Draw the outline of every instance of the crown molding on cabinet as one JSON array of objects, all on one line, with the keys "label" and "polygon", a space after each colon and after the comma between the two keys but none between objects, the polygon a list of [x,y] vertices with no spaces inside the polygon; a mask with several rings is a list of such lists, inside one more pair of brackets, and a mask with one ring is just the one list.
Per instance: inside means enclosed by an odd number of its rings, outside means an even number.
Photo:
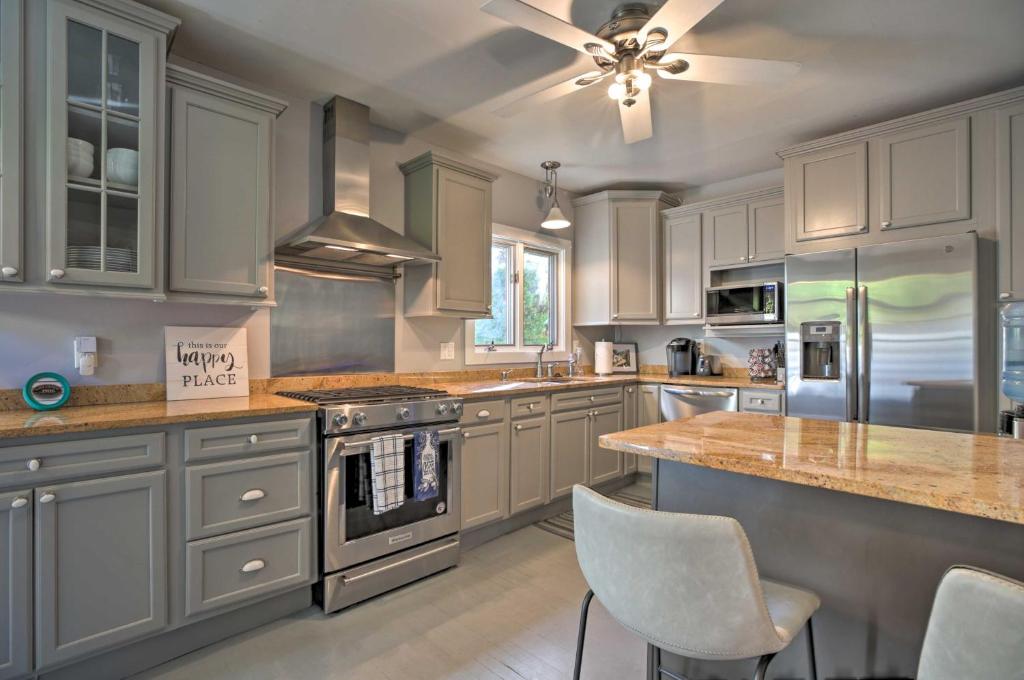
[{"label": "crown molding on cabinet", "polygon": [[169,85],[179,85],[235,102],[241,105],[263,111],[277,117],[287,108],[288,103],[283,100],[263,94],[205,74],[191,70],[175,64],[168,64],[166,68],[166,80]]},{"label": "crown molding on cabinet", "polygon": [[169,50],[174,35],[181,23],[180,19],[138,3],[127,0],[77,0],[80,4],[92,7],[106,13],[141,25],[152,30],[164,33],[167,37],[167,50]]},{"label": "crown molding on cabinet", "polygon": [[600,201],[637,199],[656,200],[674,207],[680,205],[680,200],[675,196],[659,190],[608,190],[577,198],[572,201],[573,206],[579,206]]},{"label": "crown molding on cabinet", "polygon": [[960,102],[934,109],[855,129],[791,146],[777,152],[778,156],[783,159],[812,151],[864,140],[894,131],[988,109],[998,108],[1024,100],[1024,86],[1022,86]]},{"label": "crown molding on cabinet", "polygon": [[682,205],[661,211],[664,217],[674,217],[703,212],[709,210],[729,207],[760,200],[783,197],[784,191],[783,186],[777,186],[762,189],[758,189]]},{"label": "crown molding on cabinet", "polygon": [[429,165],[436,165],[479,178],[489,182],[495,181],[499,175],[486,171],[432,151],[427,151],[419,156],[400,164],[399,168],[404,175],[408,175]]}]

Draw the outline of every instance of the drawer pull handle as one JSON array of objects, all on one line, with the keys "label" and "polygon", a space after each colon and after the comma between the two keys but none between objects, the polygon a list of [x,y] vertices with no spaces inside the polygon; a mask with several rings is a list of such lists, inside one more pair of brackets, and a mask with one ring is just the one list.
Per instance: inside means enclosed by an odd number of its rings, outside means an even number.
[{"label": "drawer pull handle", "polygon": [[18,273],[18,269],[14,267],[10,266],[4,266],[0,271],[5,277],[15,277]]},{"label": "drawer pull handle", "polygon": [[259,500],[265,497],[265,492],[261,489],[256,488],[248,490],[241,495],[240,498],[241,501],[247,502]]},{"label": "drawer pull handle", "polygon": [[241,568],[241,573],[253,573],[262,570],[266,565],[263,559],[256,559],[246,562]]},{"label": "drawer pull handle", "polygon": [[478,410],[477,417],[480,418],[486,418],[490,417],[491,414],[489,410],[484,409],[479,411]]},{"label": "drawer pull handle", "polygon": [[258,436],[259,435],[253,434],[249,436],[248,441],[252,444],[257,444],[259,440]]},{"label": "drawer pull handle", "polygon": [[11,505],[12,508],[17,509],[26,506],[28,503],[28,498],[20,496],[13,499]]},{"label": "drawer pull handle", "polygon": [[50,270],[50,279],[60,279],[65,276],[65,272],[63,269],[55,268]]},{"label": "drawer pull handle", "polygon": [[39,502],[43,504],[47,504],[55,500],[55,495],[51,492],[44,492],[39,498]]},{"label": "drawer pull handle", "polygon": [[33,472],[38,471],[41,466],[41,460],[33,458],[27,461],[27,469]]}]

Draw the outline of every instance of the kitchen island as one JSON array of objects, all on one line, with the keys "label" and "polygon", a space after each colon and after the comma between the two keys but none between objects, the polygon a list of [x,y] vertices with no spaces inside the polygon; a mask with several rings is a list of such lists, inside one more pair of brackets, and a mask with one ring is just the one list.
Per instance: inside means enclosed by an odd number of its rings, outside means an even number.
[{"label": "kitchen island", "polygon": [[[824,606],[814,618],[820,678],[876,678],[913,677],[935,589],[946,568],[964,562],[1024,580],[1024,443],[998,437],[752,414],[718,412],[603,436],[600,446],[654,458],[654,506],[659,510],[733,516],[747,531],[762,576],[806,587],[820,594]],[[662,666],[691,678],[748,676],[752,664],[690,662],[663,654]],[[806,677],[805,649],[802,637],[773,662],[773,677]]]}]

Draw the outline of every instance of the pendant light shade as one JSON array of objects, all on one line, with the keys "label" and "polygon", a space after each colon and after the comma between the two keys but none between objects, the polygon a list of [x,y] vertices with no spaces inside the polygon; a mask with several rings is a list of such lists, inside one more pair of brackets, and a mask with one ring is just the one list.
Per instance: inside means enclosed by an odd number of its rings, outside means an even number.
[{"label": "pendant light shade", "polygon": [[541,227],[554,230],[568,228],[572,223],[566,218],[559,205],[557,194],[557,168],[560,167],[560,163],[556,161],[546,161],[540,165],[545,171],[545,176],[544,195],[551,200],[551,206],[546,217],[541,223]]}]

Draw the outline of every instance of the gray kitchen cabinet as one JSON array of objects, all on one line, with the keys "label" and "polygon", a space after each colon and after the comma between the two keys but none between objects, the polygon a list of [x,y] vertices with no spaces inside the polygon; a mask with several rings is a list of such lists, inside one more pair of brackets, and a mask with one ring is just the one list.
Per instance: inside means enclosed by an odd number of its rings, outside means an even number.
[{"label": "gray kitchen cabinet", "polygon": [[[641,384],[637,387],[639,391],[638,408],[638,426],[652,425],[661,422],[660,413],[660,384]],[[637,456],[637,472],[651,473],[651,458],[647,456]]]},{"label": "gray kitchen cabinet", "polygon": [[785,159],[788,228],[797,242],[863,233],[867,231],[868,185],[867,142],[859,141],[825,148]]},{"label": "gray kitchen cabinet", "polygon": [[549,419],[546,414],[519,418],[512,421],[510,440],[510,513],[513,514],[543,505],[549,501],[550,449]]},{"label": "gray kitchen cabinet", "polygon": [[601,448],[598,439],[603,435],[623,431],[623,408],[621,404],[596,408],[591,413],[588,440],[588,482],[591,486],[616,479],[624,474],[623,457],[621,452]]},{"label": "gray kitchen cabinet", "polygon": [[490,315],[491,289],[492,185],[495,175],[432,152],[428,152],[399,166],[406,178],[405,191],[406,235],[440,255],[442,260],[437,263],[405,266],[405,316],[451,316],[463,318],[482,318]]},{"label": "gray kitchen cabinet", "polygon": [[879,225],[882,230],[919,226],[947,222],[968,220],[971,216],[971,198],[970,117],[963,117],[895,132],[873,141],[872,153],[876,166],[879,202]]},{"label": "gray kitchen cabinet", "polygon": [[167,574],[165,489],[167,473],[163,471],[38,487],[35,500],[35,546],[36,666],[48,666],[160,630],[167,625]]},{"label": "gray kitchen cabinet", "polygon": [[506,422],[464,428],[461,464],[461,488],[462,530],[468,529],[509,517],[509,476],[510,472],[508,426]]},{"label": "gray kitchen cabinet", "polygon": [[748,389],[744,388],[739,390],[739,411],[759,413],[774,415],[785,415],[785,393],[780,390],[768,390]]},{"label": "gray kitchen cabinet", "polygon": [[704,239],[708,266],[734,266],[748,262],[748,214],[746,205],[734,205],[704,212],[703,219]]},{"label": "gray kitchen cabinet", "polygon": [[50,0],[47,5],[47,121],[46,280],[52,284],[101,286],[153,290],[159,287],[164,236],[160,212],[164,157],[164,70],[168,36],[179,25],[177,20],[135,3],[117,0],[96,3]]},{"label": "gray kitchen cabinet", "polygon": [[553,500],[570,494],[574,484],[587,484],[589,480],[588,459],[590,424],[592,408],[551,414],[551,448],[550,498]]},{"label": "gray kitchen cabinet", "polygon": [[701,214],[696,213],[664,218],[664,323],[698,323],[704,320],[703,304],[704,296]]},{"label": "gray kitchen cabinet", "polygon": [[[629,430],[638,427],[639,410],[639,385],[627,385],[623,390],[623,430]],[[623,453],[623,467],[626,474],[632,473],[637,471],[637,455],[629,453]]]},{"label": "gray kitchen cabinet", "polygon": [[606,191],[574,200],[574,214],[573,321],[574,325],[655,324],[660,323],[662,290],[661,211],[680,203],[674,197],[659,191]]},{"label": "gray kitchen cabinet", "polygon": [[172,64],[166,68],[170,105],[169,289],[175,292],[213,294],[215,302],[225,302],[223,295],[272,301],[272,220],[274,121],[287,106],[284,102]]},{"label": "gray kitchen cabinet", "polygon": [[1024,102],[996,111],[997,206],[996,215],[998,228],[999,250],[999,299],[1004,300],[1024,300]]},{"label": "gray kitchen cabinet", "polygon": [[22,125],[23,88],[22,77],[23,46],[22,42],[24,31],[22,0],[0,0],[0,282],[19,282],[24,280],[23,268],[22,183],[23,142],[24,132]]},{"label": "gray kitchen cabinet", "polygon": [[31,612],[32,568],[32,490],[9,491],[0,495],[0,680],[5,680],[22,676],[28,673],[32,667],[31,644],[32,640]]},{"label": "gray kitchen cabinet", "polygon": [[785,255],[785,229],[784,198],[780,196],[750,202],[747,207],[748,211],[748,262],[761,262],[773,260],[781,260]]}]

